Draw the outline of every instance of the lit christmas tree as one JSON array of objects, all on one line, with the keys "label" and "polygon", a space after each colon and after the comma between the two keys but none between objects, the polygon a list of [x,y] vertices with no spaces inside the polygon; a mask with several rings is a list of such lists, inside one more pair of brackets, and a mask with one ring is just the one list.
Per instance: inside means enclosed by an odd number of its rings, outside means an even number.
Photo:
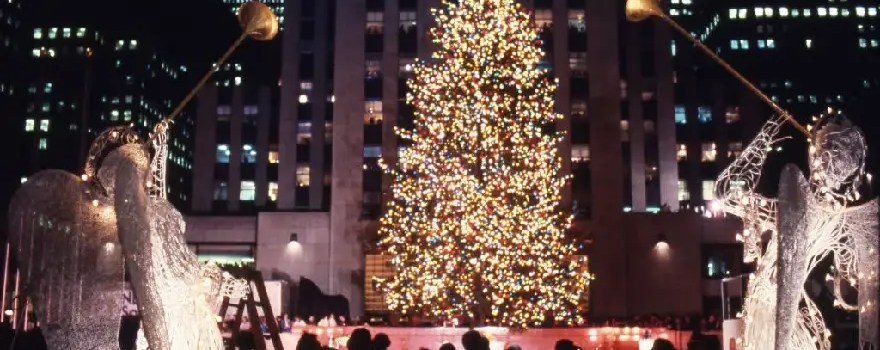
[{"label": "lit christmas tree", "polygon": [[431,33],[439,50],[433,54],[434,62],[418,64],[407,101],[416,108],[414,130],[397,129],[398,136],[413,143],[401,151],[396,168],[382,166],[394,176],[393,197],[380,223],[380,245],[392,258],[395,276],[381,282],[389,308],[400,313],[447,317],[468,316],[488,324],[524,327],[541,323],[549,316],[566,323],[580,322],[579,308],[591,279],[571,244],[563,243],[572,219],[558,208],[562,187],[568,179],[559,173],[561,162],[557,147],[563,136],[557,132],[549,135],[545,129],[561,117],[553,112],[555,83],[551,82],[547,71],[536,66],[543,55],[534,22],[515,0],[446,1],[434,14],[438,25]]}]

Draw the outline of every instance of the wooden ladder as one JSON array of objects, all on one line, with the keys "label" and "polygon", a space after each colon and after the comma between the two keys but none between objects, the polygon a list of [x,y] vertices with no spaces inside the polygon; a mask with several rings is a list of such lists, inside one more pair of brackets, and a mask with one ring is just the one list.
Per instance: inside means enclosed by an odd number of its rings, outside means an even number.
[{"label": "wooden ladder", "polygon": [[[240,328],[244,311],[247,310],[249,319],[251,320],[251,327],[250,331],[254,338],[255,345],[257,350],[266,350],[266,343],[261,329],[261,325],[259,315],[257,308],[261,308],[266,321],[267,328],[275,350],[284,350],[283,345],[281,341],[279,328],[272,310],[266,290],[264,281],[260,272],[252,269],[237,269],[228,271],[237,278],[243,278],[247,280],[250,288],[247,294],[244,298],[240,299],[238,304],[232,304],[229,297],[224,297],[219,311],[220,321],[217,325],[221,327],[229,307],[237,308],[232,324],[231,330],[233,343],[240,333]],[[254,295],[255,291],[260,300],[259,302],[255,301]]]}]

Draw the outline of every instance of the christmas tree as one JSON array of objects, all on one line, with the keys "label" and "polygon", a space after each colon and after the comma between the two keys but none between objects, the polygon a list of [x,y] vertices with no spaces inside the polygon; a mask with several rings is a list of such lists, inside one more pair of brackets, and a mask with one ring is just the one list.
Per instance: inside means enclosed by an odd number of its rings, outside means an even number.
[{"label": "christmas tree", "polygon": [[556,321],[579,322],[579,305],[586,292],[590,277],[578,259],[573,258],[574,247],[564,241],[572,218],[558,209],[562,187],[568,179],[560,174],[561,159],[557,147],[563,135],[547,129],[560,118],[553,108],[555,86],[546,70],[537,67],[542,55],[538,33],[529,15],[513,0],[446,1],[434,14],[437,26],[430,31],[437,48],[430,63],[421,62],[416,66],[407,100],[415,108],[413,130],[397,129],[397,135],[412,145],[400,151],[399,162],[393,167],[383,166],[393,177],[392,198],[380,223],[380,246],[391,256],[395,275],[381,283],[389,308],[403,314],[415,313],[435,317],[473,317],[480,323],[522,327],[538,324],[552,316]]}]

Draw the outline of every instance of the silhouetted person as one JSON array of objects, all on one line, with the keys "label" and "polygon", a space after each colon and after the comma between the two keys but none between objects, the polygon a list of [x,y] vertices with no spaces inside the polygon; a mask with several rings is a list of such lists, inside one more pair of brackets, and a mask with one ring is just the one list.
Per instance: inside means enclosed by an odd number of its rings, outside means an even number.
[{"label": "silhouetted person", "polygon": [[478,331],[474,330],[470,330],[463,334],[461,338],[461,342],[465,350],[484,350],[483,337]]},{"label": "silhouetted person", "polygon": [[575,345],[571,340],[567,339],[563,339],[556,342],[555,346],[555,350],[580,350],[580,348],[576,346]]},{"label": "silhouetted person", "polygon": [[390,347],[391,343],[390,339],[387,334],[381,333],[377,333],[372,341],[372,350],[386,350]]},{"label": "silhouetted person", "polygon": [[370,331],[364,328],[358,328],[353,331],[350,336],[347,342],[346,347],[350,350],[370,350],[372,346],[372,341]]},{"label": "silhouetted person", "polygon": [[445,343],[438,349],[441,350],[456,350],[455,346],[453,344],[449,343]]},{"label": "silhouetted person", "polygon": [[308,333],[304,333],[300,338],[296,346],[296,350],[321,350],[321,345],[316,335]]},{"label": "silhouetted person", "polygon": [[522,348],[518,345],[511,345],[506,349],[509,350],[522,350]]},{"label": "silhouetted person", "polygon": [[652,350],[676,350],[672,343],[668,340],[664,339],[656,339],[651,349]]}]

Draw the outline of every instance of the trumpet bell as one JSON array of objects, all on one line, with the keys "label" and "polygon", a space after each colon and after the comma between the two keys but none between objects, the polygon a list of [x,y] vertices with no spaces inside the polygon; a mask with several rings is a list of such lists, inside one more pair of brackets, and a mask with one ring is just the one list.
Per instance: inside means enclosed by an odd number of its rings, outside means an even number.
[{"label": "trumpet bell", "polygon": [[626,16],[629,21],[638,22],[653,16],[661,16],[663,13],[661,8],[657,0],[627,0],[625,7]]},{"label": "trumpet bell", "polygon": [[271,40],[277,35],[279,28],[278,19],[270,7],[258,1],[250,1],[245,3],[240,7],[238,15],[238,20],[241,27],[250,37],[256,40],[263,41]]}]

